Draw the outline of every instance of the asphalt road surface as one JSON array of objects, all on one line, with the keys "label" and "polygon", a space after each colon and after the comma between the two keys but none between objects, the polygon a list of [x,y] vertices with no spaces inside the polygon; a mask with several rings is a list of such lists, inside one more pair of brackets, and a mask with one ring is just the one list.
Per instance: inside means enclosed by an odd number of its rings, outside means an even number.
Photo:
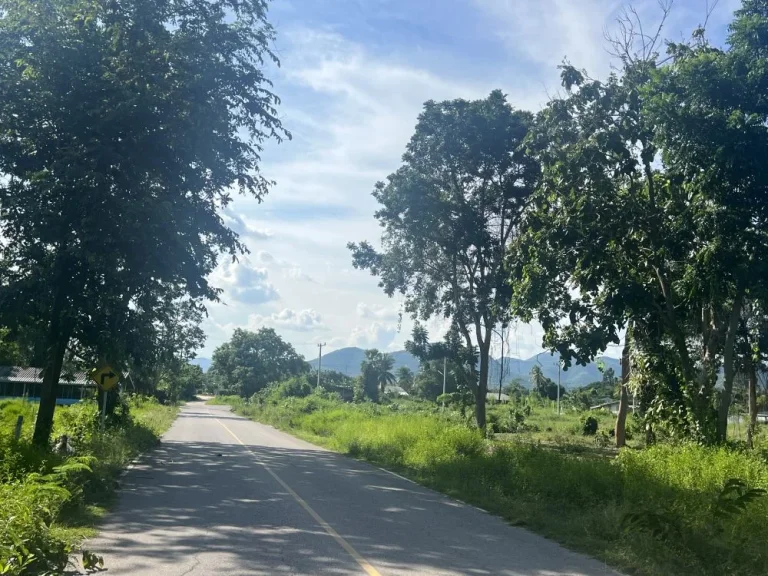
[{"label": "asphalt road surface", "polygon": [[324,450],[271,428],[237,416],[224,407],[192,403],[185,406],[159,448],[125,474],[116,510],[107,517],[99,536],[85,546],[104,557],[108,575],[160,575],[177,576],[277,574],[306,575],[440,575],[571,576],[616,575],[602,563],[566,550],[556,544],[477,509],[431,491],[381,469]]}]

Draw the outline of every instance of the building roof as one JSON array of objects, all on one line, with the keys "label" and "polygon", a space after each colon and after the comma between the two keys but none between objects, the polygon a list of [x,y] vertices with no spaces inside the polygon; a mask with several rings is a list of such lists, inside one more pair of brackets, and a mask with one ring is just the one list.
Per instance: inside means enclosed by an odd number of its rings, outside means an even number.
[{"label": "building roof", "polygon": [[[30,367],[26,368],[15,366],[0,366],[0,382],[40,383],[43,381],[41,368]],[[95,385],[88,377],[85,372],[80,372],[70,373],[62,372],[59,383],[62,384],[89,386]]]},{"label": "building roof", "polygon": [[614,399],[605,399],[600,403],[590,407],[590,410],[594,410],[604,408],[608,408],[619,405],[620,400]]},{"label": "building roof", "polygon": [[384,393],[392,393],[396,394],[400,396],[409,396],[409,394],[401,387],[397,385],[387,384],[384,389]]}]

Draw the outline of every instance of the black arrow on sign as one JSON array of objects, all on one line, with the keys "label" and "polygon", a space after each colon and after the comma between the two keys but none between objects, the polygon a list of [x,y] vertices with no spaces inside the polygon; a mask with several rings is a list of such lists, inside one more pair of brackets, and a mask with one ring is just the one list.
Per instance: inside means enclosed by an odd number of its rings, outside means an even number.
[{"label": "black arrow on sign", "polygon": [[104,374],[102,374],[100,378],[101,382],[101,387],[105,386],[104,385],[105,378],[109,378],[110,379],[116,377],[115,373],[111,372]]}]

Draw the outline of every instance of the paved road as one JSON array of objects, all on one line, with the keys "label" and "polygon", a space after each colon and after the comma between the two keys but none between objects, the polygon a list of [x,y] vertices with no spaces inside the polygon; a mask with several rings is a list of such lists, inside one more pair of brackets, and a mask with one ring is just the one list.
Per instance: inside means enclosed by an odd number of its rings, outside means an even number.
[{"label": "paved road", "polygon": [[257,574],[328,575],[366,574],[370,576],[425,575],[585,576],[615,574],[599,562],[574,553],[522,529],[508,526],[502,520],[423,488],[390,473],[316,447],[274,429],[237,417],[225,407],[187,404],[156,452],[125,475],[117,509],[107,518],[100,536],[86,546],[104,556],[108,574],[188,576]]}]

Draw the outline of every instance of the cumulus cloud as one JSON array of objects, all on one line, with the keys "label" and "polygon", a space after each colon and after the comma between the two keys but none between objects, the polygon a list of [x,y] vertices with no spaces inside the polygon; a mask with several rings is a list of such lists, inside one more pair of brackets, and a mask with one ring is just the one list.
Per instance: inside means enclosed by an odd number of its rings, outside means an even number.
[{"label": "cumulus cloud", "polygon": [[281,270],[283,277],[288,279],[312,282],[314,281],[312,277],[303,271],[302,268],[291,262],[277,258],[270,253],[265,251],[260,251],[256,254],[259,261],[274,268]]},{"label": "cumulus cloud", "polygon": [[224,289],[224,296],[244,304],[255,305],[277,300],[281,297],[277,290],[269,280],[269,275],[266,269],[254,267],[248,260],[242,260],[237,262],[225,261],[212,276],[213,285]]},{"label": "cumulus cloud", "polygon": [[369,319],[388,320],[392,321],[397,320],[399,316],[399,312],[396,308],[380,306],[375,305],[371,306],[365,303],[359,302],[356,308],[357,315],[361,318]]},{"label": "cumulus cloud", "polygon": [[295,310],[286,308],[281,311],[267,316],[259,315],[250,315],[248,322],[249,329],[257,329],[261,327],[266,326],[301,332],[323,330],[327,330],[327,326],[323,322],[319,313],[313,309]]},{"label": "cumulus cloud", "polygon": [[352,331],[348,340],[348,345],[364,348],[388,348],[395,338],[397,334],[397,329],[396,325],[376,321],[367,326],[356,326]]},{"label": "cumulus cloud", "polygon": [[266,240],[272,237],[271,232],[266,229],[260,229],[246,222],[244,218],[236,213],[230,207],[223,210],[222,216],[225,223],[229,228],[242,237],[249,238],[255,240]]}]

